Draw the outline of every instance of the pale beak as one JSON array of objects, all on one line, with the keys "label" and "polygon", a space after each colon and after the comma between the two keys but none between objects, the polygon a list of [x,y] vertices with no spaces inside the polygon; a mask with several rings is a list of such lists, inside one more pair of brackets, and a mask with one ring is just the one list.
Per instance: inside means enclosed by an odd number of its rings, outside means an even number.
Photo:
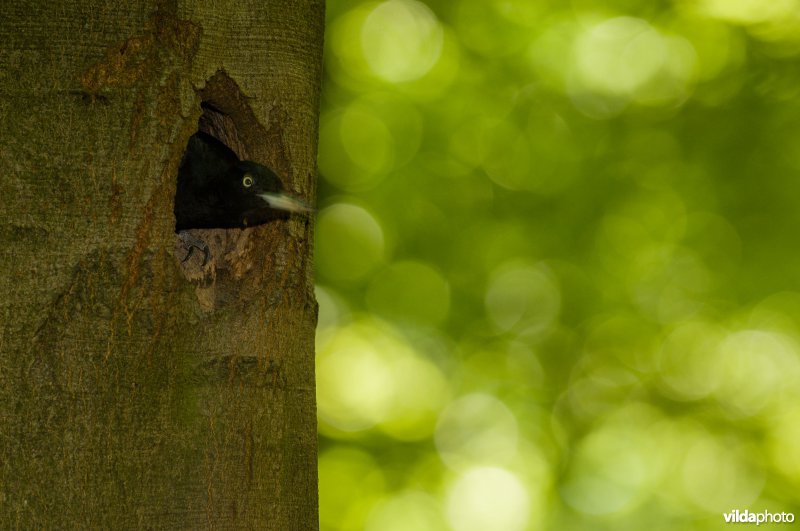
[{"label": "pale beak", "polygon": [[307,213],[312,212],[315,210],[300,200],[288,195],[277,193],[262,193],[257,195],[269,204],[272,209],[298,213]]}]

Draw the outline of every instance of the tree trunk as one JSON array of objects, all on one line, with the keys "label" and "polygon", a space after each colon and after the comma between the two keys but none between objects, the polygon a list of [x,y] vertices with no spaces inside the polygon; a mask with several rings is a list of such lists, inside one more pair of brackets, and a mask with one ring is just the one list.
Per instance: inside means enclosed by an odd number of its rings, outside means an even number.
[{"label": "tree trunk", "polygon": [[298,215],[250,229],[197,231],[212,251],[205,265],[199,252],[189,258],[174,233],[173,206],[177,168],[189,137],[199,129],[215,134],[245,158],[273,167],[289,191],[313,203],[324,0],[275,0],[247,3],[155,0],[113,4],[97,0],[34,2],[0,2],[0,205],[0,527],[31,529],[317,529],[316,440],[313,346],[316,317],[311,264],[312,219]]}]

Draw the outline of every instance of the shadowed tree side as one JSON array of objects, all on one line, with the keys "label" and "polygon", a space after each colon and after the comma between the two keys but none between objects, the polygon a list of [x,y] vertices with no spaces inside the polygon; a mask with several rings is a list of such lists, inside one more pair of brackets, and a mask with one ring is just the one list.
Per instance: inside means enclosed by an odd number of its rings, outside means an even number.
[{"label": "shadowed tree side", "polygon": [[312,273],[312,217],[296,215],[249,229],[208,229],[196,233],[209,244],[210,260],[203,265],[201,252],[187,260],[174,229],[173,206],[177,169],[189,137],[200,129],[227,143],[239,157],[273,167],[287,191],[313,205],[324,8],[322,0],[286,0],[248,5],[239,3],[139,2],[120,8],[102,1],[85,0],[62,5],[8,2],[0,6],[0,112],[5,126],[0,134],[0,189],[4,212],[0,230],[0,523],[20,528],[196,529],[201,528],[317,529],[316,440],[313,346],[316,317]]}]

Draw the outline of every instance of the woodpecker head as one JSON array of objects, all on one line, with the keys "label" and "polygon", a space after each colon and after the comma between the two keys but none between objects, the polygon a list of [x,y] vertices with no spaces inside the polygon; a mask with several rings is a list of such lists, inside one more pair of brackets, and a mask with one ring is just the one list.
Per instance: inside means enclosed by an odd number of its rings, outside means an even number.
[{"label": "woodpecker head", "polygon": [[255,226],[277,219],[286,217],[291,213],[307,213],[313,210],[300,200],[285,193],[280,178],[269,167],[250,161],[240,161],[234,152],[217,139],[207,134],[198,132],[191,137],[179,168],[174,211],[176,219],[176,231],[198,228],[242,228]]},{"label": "woodpecker head", "polygon": [[234,177],[228,183],[231,187],[229,198],[233,200],[233,205],[238,212],[243,226],[251,226],[260,224],[280,216],[280,212],[293,213],[307,213],[313,211],[310,207],[300,200],[284,192],[283,185],[278,177],[270,168],[251,161],[240,161],[231,173]]}]

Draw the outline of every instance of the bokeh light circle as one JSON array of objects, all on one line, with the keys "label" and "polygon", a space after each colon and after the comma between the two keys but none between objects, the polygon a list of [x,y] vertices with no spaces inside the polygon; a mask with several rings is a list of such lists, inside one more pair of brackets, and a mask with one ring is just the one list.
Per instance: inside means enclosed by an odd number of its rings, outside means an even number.
[{"label": "bokeh light circle", "polygon": [[321,341],[317,346],[317,388],[321,431],[333,436],[376,428],[394,438],[401,440],[416,440],[431,436],[436,425],[438,413],[445,403],[449,394],[449,388],[440,370],[416,351],[412,346],[386,324],[375,320],[368,319],[357,321],[321,336]]},{"label": "bokeh light circle", "polygon": [[322,276],[339,281],[355,281],[363,277],[381,263],[384,257],[385,245],[383,231],[377,219],[365,208],[352,204],[342,202],[323,209],[318,216],[316,231],[316,243],[315,255],[317,270]]},{"label": "bokeh light circle", "polygon": [[369,307],[378,314],[388,318],[430,325],[440,324],[448,314],[450,302],[450,291],[448,283],[440,273],[429,265],[419,262],[407,261],[395,263],[375,275],[367,293],[366,300]]},{"label": "bokeh light circle", "polygon": [[528,522],[530,506],[528,490],[516,475],[502,468],[490,467],[479,467],[464,472],[451,486],[447,500],[447,517],[454,531],[484,531],[488,530],[521,531],[525,529]]},{"label": "bokeh light circle", "polygon": [[542,265],[529,265],[514,262],[502,265],[493,273],[486,291],[485,303],[488,316],[498,329],[505,331],[515,330],[530,332],[539,332],[546,329],[554,322],[558,315],[561,303],[560,291],[551,274]]},{"label": "bokeh light circle", "polygon": [[443,42],[443,31],[435,15],[427,6],[414,0],[389,0],[376,6],[366,18],[361,30],[361,44],[363,53],[370,68],[379,76],[387,81],[395,83],[411,81],[422,77],[434,66],[441,54]]},{"label": "bokeh light circle", "polygon": [[451,467],[458,469],[479,464],[506,464],[515,457],[518,443],[518,427],[517,420],[505,404],[491,395],[480,393],[474,393],[460,398],[450,404],[440,415],[436,429],[435,440],[437,449],[442,460]]}]

